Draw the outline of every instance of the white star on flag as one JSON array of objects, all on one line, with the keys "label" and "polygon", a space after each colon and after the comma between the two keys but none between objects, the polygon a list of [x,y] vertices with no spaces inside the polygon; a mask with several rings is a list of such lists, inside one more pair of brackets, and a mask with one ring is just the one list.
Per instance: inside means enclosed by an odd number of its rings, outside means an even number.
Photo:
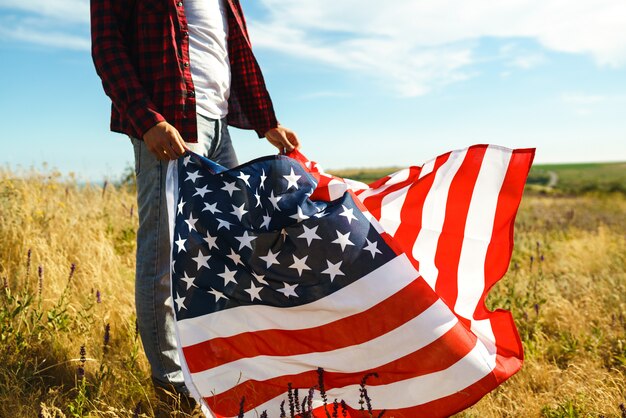
[{"label": "white star on flag", "polygon": [[196,188],[196,193],[191,197],[198,195],[200,195],[201,198],[204,198],[205,194],[206,194],[212,191],[210,190],[209,190],[207,186],[203,186],[202,188]]},{"label": "white star on flag", "polygon": [[321,240],[321,237],[315,233],[317,232],[318,226],[312,227],[314,228],[309,228],[305,225],[302,225],[304,230],[302,234],[297,237],[306,239],[308,247],[309,246],[310,246],[313,240],[316,239]]},{"label": "white star on flag", "polygon": [[186,290],[188,290],[192,287],[197,287],[194,282],[195,281],[195,277],[188,277],[187,273],[185,272],[183,277],[180,279],[186,283]]},{"label": "white star on flag", "polygon": [[178,236],[178,240],[175,241],[175,242],[178,247],[178,252],[182,251],[186,251],[185,246],[186,239],[181,239],[180,234]]},{"label": "white star on flag", "polygon": [[369,251],[371,254],[373,259],[375,256],[377,254],[382,254],[382,253],[377,247],[378,242],[370,242],[369,239],[366,238],[366,240],[368,244],[364,249],[365,251]]},{"label": "white star on flag", "polygon": [[217,208],[217,202],[210,204],[208,202],[204,202],[205,207],[204,208],[202,211],[203,212],[208,210],[209,211],[213,214],[218,213],[222,213],[222,211],[218,209]]},{"label": "white star on flag", "polygon": [[327,260],[327,269],[326,269],[321,273],[330,275],[330,281],[333,282],[334,278],[338,275],[345,275],[343,274],[345,273],[341,272],[340,267],[342,263],[342,261],[337,262],[339,263],[334,264]]},{"label": "white star on flag", "polygon": [[332,242],[332,243],[336,243],[340,245],[342,249],[342,251],[344,251],[346,246],[349,245],[354,246],[354,244],[350,241],[349,240],[350,232],[345,233],[347,234],[341,234],[338,230],[336,231],[338,238],[333,241]]},{"label": "white star on flag", "polygon": [[267,266],[265,267],[269,269],[271,265],[276,264],[280,264],[277,259],[277,257],[279,253],[274,254],[270,248],[267,255],[265,256],[260,256],[259,258],[266,262]]},{"label": "white star on flag", "polygon": [[199,173],[199,171],[194,171],[196,172],[187,172],[187,176],[186,181],[189,180],[191,180],[194,184],[197,179],[202,177]]},{"label": "white star on flag", "polygon": [[230,197],[232,197],[234,191],[239,191],[241,190],[237,187],[236,186],[236,182],[224,182],[224,188],[223,186],[221,190],[224,190],[228,192]]},{"label": "white star on flag", "polygon": [[212,236],[207,230],[207,234],[205,238],[204,236],[203,239],[208,245],[210,250],[211,249],[213,248],[217,248],[219,249],[218,245],[216,244],[217,236]]},{"label": "white star on flag", "polygon": [[193,214],[191,213],[190,212],[189,218],[186,220],[185,221],[187,224],[189,228],[189,232],[193,231],[192,230],[192,229],[195,230],[195,223],[196,223],[198,219],[197,218],[193,218]]},{"label": "white star on flag", "polygon": [[285,282],[283,282],[284,287],[280,289],[277,289],[277,291],[283,293],[284,296],[289,298],[291,296],[295,297],[299,297],[295,291],[295,290],[298,285],[299,284],[295,284],[291,285]]},{"label": "white star on flag", "polygon": [[181,199],[178,205],[178,212],[176,213],[181,214],[183,213],[183,208],[185,204],[185,202]]},{"label": "white star on flag", "polygon": [[280,196],[276,197],[275,198],[274,193],[272,190],[270,197],[268,198],[272,204],[274,208],[274,209],[279,211],[281,210],[278,205],[278,203],[281,199],[282,197]]},{"label": "white star on flag", "polygon": [[261,199],[261,197],[259,193],[259,190],[257,189],[254,195],[256,199],[255,209],[257,207],[262,206]]},{"label": "white star on flag", "polygon": [[215,218],[218,222],[219,224],[217,228],[218,231],[223,227],[227,229],[228,230],[230,230],[230,226],[233,224],[229,222],[228,221],[217,218]]},{"label": "white star on flag", "polygon": [[231,259],[235,265],[235,266],[239,264],[243,264],[241,261],[241,256],[234,251],[235,250],[231,248],[231,252],[227,257]]},{"label": "white star on flag", "polygon": [[238,207],[234,205],[232,205],[233,209],[232,213],[231,211],[230,213],[236,216],[241,223],[242,217],[242,216],[249,212],[246,210],[244,210],[245,203],[242,203],[240,207]]},{"label": "white star on flag", "polygon": [[196,262],[198,271],[202,267],[210,268],[208,262],[211,257],[210,255],[206,255],[202,254],[202,250],[198,250],[198,256],[196,257],[192,257],[191,259]]},{"label": "white star on flag", "polygon": [[298,222],[300,222],[304,220],[309,219],[309,216],[303,214],[302,210],[303,209],[299,206],[298,205],[296,214],[290,216],[290,218],[292,218],[296,220]]},{"label": "white star on flag", "polygon": [[303,258],[299,258],[294,255],[293,256],[293,264],[288,268],[292,268],[297,270],[300,276],[302,275],[302,271],[305,270],[312,270],[306,264],[306,263],[308,256],[304,256]]},{"label": "white star on flag", "polygon": [[182,309],[187,309],[184,303],[186,298],[185,297],[181,297],[177,292],[177,298],[176,296],[175,300],[178,312],[179,311]]},{"label": "white star on flag", "polygon": [[224,288],[228,284],[232,282],[236,284],[238,283],[235,277],[237,270],[233,270],[233,271],[229,270],[225,265],[225,269],[224,273],[217,274],[224,279]]},{"label": "white star on flag", "polygon": [[256,287],[252,281],[251,283],[251,287],[248,289],[244,289],[250,296],[251,297],[251,301],[253,301],[256,299],[262,300],[260,296],[260,291],[264,288],[262,287]]},{"label": "white star on flag", "polygon": [[287,180],[288,184],[287,186],[287,190],[292,187],[294,187],[298,190],[298,185],[297,181],[301,176],[295,174],[292,167],[291,167],[291,171],[289,175],[283,175],[283,177]]},{"label": "white star on flag", "polygon": [[197,257],[192,257],[192,258],[197,264],[197,270],[200,270],[201,267],[205,267],[208,269],[210,269],[208,262],[211,256],[210,255],[204,256],[201,249],[197,251],[199,252]]},{"label": "white star on flag", "polygon": [[241,172],[240,172],[239,176],[236,177],[238,178],[245,182],[245,183],[249,188],[250,186],[249,181],[250,175],[246,175],[245,173]]},{"label": "white star on flag", "polygon": [[235,237],[240,243],[239,251],[246,247],[252,249],[252,245],[251,244],[253,240],[257,239],[257,237],[255,236],[251,236],[249,235],[247,230],[245,230],[243,236],[237,237]]},{"label": "white star on flag", "polygon": [[260,228],[264,228],[267,230],[269,230],[269,225],[271,220],[271,216],[268,215],[266,211],[266,215],[263,216],[263,222],[260,226]]},{"label": "white star on flag", "polygon": [[264,190],[264,183],[267,177],[264,169],[262,169],[262,173],[260,177],[260,184],[259,188]]},{"label": "white star on flag", "polygon": [[353,213],[353,208],[348,209],[345,205],[342,205],[344,211],[338,215],[343,216],[347,218],[349,224],[351,224],[351,221],[352,219],[357,220]]},{"label": "white star on flag", "polygon": [[219,301],[220,298],[222,298],[226,300],[228,300],[228,298],[224,296],[225,295],[221,292],[217,290],[211,288],[211,290],[207,293],[213,294],[215,297],[215,302]]}]

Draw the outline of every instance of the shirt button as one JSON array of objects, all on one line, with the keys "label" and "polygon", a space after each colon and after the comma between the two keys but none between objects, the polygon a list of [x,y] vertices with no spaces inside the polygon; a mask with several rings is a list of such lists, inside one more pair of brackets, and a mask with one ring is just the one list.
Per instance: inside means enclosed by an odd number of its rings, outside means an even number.
[{"label": "shirt button", "polygon": [[189,65],[189,62],[185,62],[183,63],[184,67],[189,67],[190,63]]},{"label": "shirt button", "polygon": [[177,4],[178,7],[182,7],[183,6],[183,2],[181,1],[180,0]]},{"label": "shirt button", "polygon": [[195,92],[193,91],[189,91],[188,93],[188,97],[192,98],[195,97]]}]

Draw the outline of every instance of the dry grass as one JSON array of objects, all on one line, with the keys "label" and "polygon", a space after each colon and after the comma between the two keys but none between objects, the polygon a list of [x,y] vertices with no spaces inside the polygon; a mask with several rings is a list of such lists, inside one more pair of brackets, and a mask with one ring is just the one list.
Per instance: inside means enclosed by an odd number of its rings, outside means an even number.
[{"label": "dry grass", "polygon": [[[61,182],[56,174],[27,173],[18,179],[8,172],[0,172],[0,286],[7,284],[0,296],[0,417],[67,416],[133,417],[140,402],[141,414],[151,415],[155,400],[149,381],[148,368],[135,332],[133,285],[136,216],[134,191],[129,187],[78,186],[73,180]],[[619,404],[626,401],[626,197],[620,194],[576,197],[526,196],[517,221],[516,249],[509,274],[494,290],[488,303],[513,310],[525,348],[526,362],[521,372],[459,417],[553,417],[620,416]],[[105,325],[110,324],[110,339],[105,343]],[[80,360],[80,347],[87,349],[84,361]],[[85,376],[81,379],[78,371],[84,364]]]}]

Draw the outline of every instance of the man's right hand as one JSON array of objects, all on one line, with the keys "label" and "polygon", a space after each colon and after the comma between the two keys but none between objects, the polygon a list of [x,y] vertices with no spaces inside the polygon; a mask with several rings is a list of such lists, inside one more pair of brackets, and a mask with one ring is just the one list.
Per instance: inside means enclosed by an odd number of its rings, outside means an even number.
[{"label": "man's right hand", "polygon": [[157,124],[151,128],[144,134],[143,139],[149,151],[160,160],[173,160],[177,159],[185,153],[185,148],[184,141],[180,134],[175,127],[164,121]]}]

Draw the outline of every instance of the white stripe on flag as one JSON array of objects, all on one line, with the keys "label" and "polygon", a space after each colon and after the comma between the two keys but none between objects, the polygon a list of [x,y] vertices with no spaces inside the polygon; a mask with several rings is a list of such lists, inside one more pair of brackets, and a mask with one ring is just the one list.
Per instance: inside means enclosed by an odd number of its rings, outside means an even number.
[{"label": "white stripe on flag", "polygon": [[429,174],[433,171],[436,163],[437,158],[433,158],[424,164],[423,165],[419,175],[418,179],[420,179]]},{"label": "white stripe on flag", "polygon": [[319,300],[303,305],[287,308],[279,308],[263,305],[254,305],[240,306],[193,318],[185,319],[177,322],[180,338],[183,346],[195,345],[211,338],[228,337],[245,332],[252,332],[270,329],[295,330],[320,326],[331,322],[366,310],[386,299],[417,279],[419,275],[406,255],[402,254],[372,272],[349,285]]},{"label": "white stripe on flag", "polygon": [[[463,242],[457,272],[457,287],[458,291],[456,303],[454,309],[457,314],[469,319],[473,319],[475,310],[479,303],[485,288],[485,264],[487,251],[493,232],[493,228],[499,195],[513,151],[500,148],[495,148],[490,146],[486,150],[474,188],[467,215]],[[477,326],[478,336],[485,340],[495,343],[495,337],[488,321]],[[474,332],[474,323],[471,328]]]},{"label": "white stripe on flag", "polygon": [[435,290],[435,287],[438,275],[438,269],[435,264],[435,259],[440,235],[444,224],[445,218],[446,208],[450,186],[466,155],[468,149],[453,151],[448,159],[436,172],[434,181],[423,203],[422,216],[422,227],[414,244],[412,252],[413,257],[419,261],[419,267],[420,273],[428,284]]},{"label": "white stripe on flag", "polygon": [[[466,388],[489,374],[495,366],[495,356],[490,355],[483,344],[478,340],[476,346],[464,357],[448,368],[440,371],[384,385],[367,386],[368,395],[372,400],[374,409],[402,409],[424,404],[456,393]],[[343,399],[353,408],[359,409],[360,386],[357,384],[339,388],[332,389],[327,391],[327,399]],[[267,410],[269,416],[273,416],[279,409],[281,402],[287,398],[285,394],[258,406],[255,411],[251,411],[245,414],[246,418],[256,417],[258,413]],[[316,391],[314,396],[319,399],[321,395]]]},{"label": "white stripe on flag", "polygon": [[443,301],[439,300],[416,317],[387,333],[360,344],[325,352],[318,352],[289,356],[260,356],[242,359],[207,370],[192,375],[197,387],[204,396],[218,395],[248,380],[266,380],[285,375],[294,375],[317,369],[321,367],[327,372],[351,373],[376,368],[410,354],[437,340],[454,326],[459,321]]},{"label": "white stripe on flag", "polygon": [[403,206],[408,194],[411,185],[410,185],[388,194],[384,196],[382,200],[380,222],[386,232],[393,236],[395,235],[401,223],[401,214]]}]

